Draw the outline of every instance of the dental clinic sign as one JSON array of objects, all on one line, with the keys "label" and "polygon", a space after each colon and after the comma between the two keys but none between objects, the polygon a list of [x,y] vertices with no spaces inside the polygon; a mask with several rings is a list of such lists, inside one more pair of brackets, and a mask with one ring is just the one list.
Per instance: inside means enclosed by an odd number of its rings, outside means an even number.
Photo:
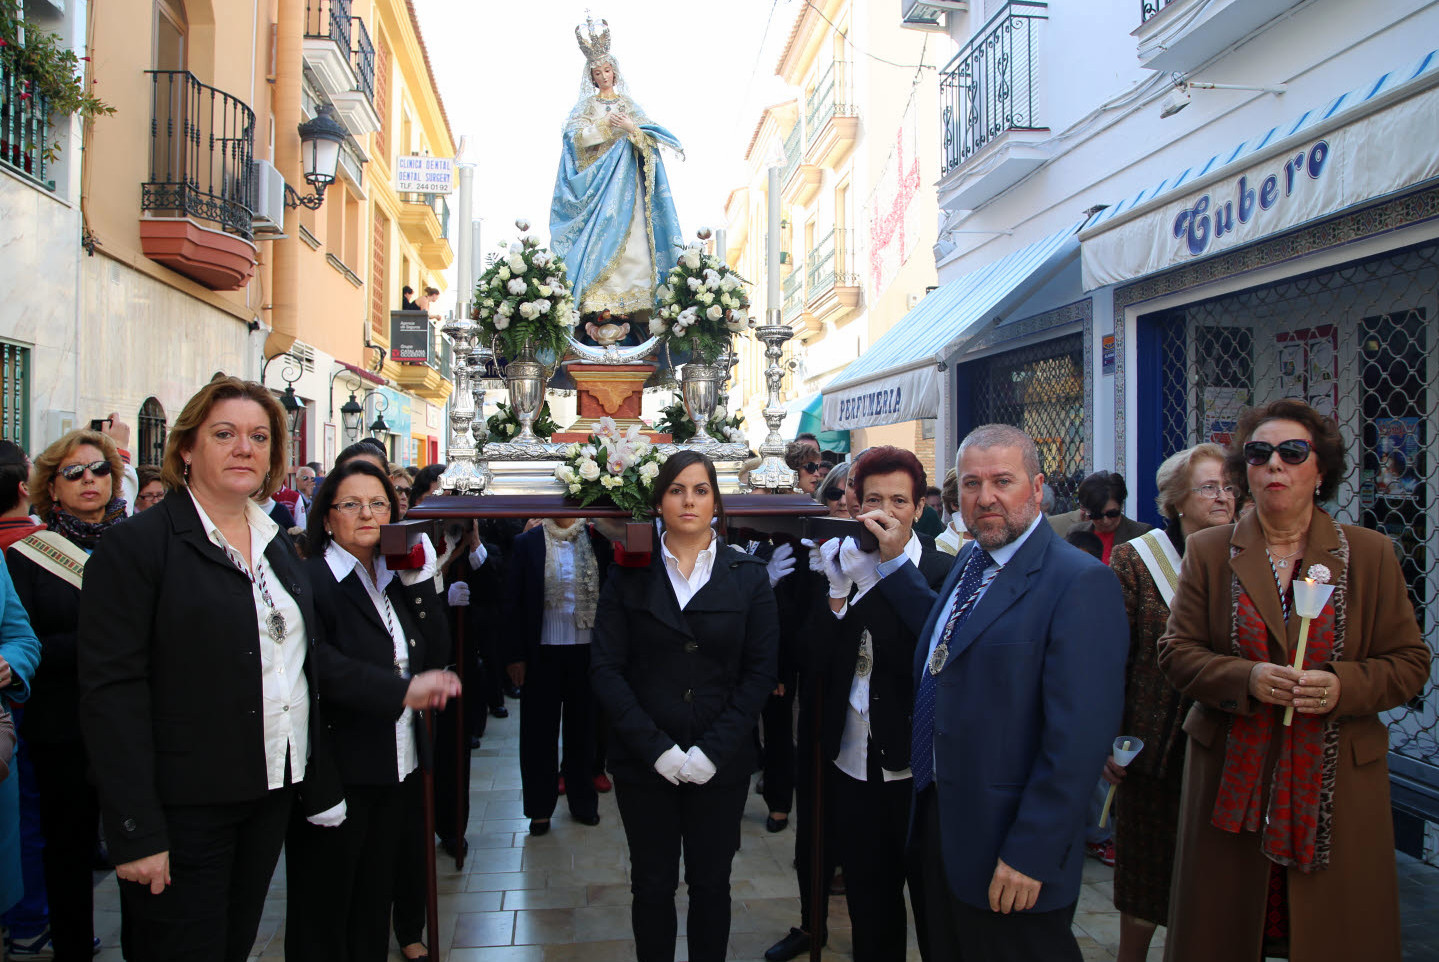
[{"label": "dental clinic sign", "polygon": [[[1439,88],[1431,84],[1418,93],[1385,106],[1334,111],[1325,122],[1299,122],[1284,128],[1294,132],[1286,136],[1277,128],[1225,153],[1235,160],[1199,160],[1197,169],[1180,169],[1166,182],[1180,185],[1167,188],[1161,184],[1103,214],[1080,233],[1084,286],[1088,290],[1124,282],[1236,248],[1439,178],[1439,156],[1426,132],[1439,129]],[[1439,82],[1439,74],[1422,79]]]}]

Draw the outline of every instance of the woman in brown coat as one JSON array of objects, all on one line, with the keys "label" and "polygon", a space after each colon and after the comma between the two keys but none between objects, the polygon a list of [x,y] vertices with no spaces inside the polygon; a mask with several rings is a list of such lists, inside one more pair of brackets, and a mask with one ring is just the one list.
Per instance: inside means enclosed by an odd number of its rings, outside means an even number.
[{"label": "woman in brown coat", "polygon": [[[1428,657],[1392,544],[1382,533],[1337,523],[1315,503],[1332,497],[1345,470],[1344,442],[1333,422],[1298,400],[1281,400],[1244,413],[1230,457],[1232,481],[1252,495],[1256,507],[1235,525],[1202,530],[1190,538],[1160,655],[1160,668],[1182,694],[1196,701],[1183,726],[1189,737],[1178,853],[1165,954],[1167,962],[1242,962],[1280,953],[1297,962],[1397,962],[1402,957],[1387,766],[1388,732],[1377,715],[1417,695],[1428,675]],[[1337,587],[1311,627],[1302,671],[1292,666],[1302,619],[1294,613],[1291,582],[1296,573]],[[1285,709],[1294,707],[1293,726],[1282,725]]]}]

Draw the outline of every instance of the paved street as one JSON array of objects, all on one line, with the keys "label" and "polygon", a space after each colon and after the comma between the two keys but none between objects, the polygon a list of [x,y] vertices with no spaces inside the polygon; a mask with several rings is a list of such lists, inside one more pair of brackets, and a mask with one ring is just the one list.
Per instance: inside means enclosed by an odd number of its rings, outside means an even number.
[{"label": "paved street", "polygon": [[[531,840],[521,810],[518,762],[518,703],[512,701],[510,719],[492,720],[472,770],[471,854],[463,872],[455,872],[453,861],[440,855],[440,929],[448,962],[625,962],[634,958],[629,915],[628,866],[623,834],[613,794],[601,796],[602,824],[591,829],[569,821],[562,801],[550,834]],[[729,959],[755,960],[798,919],[791,830],[774,836],[764,830],[765,807],[759,797],[751,794],[732,878],[734,903]],[[1439,962],[1439,869],[1399,856],[1405,927],[1405,962]],[[1113,960],[1120,922],[1112,904],[1112,870],[1090,860],[1074,927],[1086,960]],[[283,960],[284,861],[275,879],[253,958],[265,962]],[[105,943],[99,962],[120,962],[118,897],[111,874],[97,886],[97,933]],[[850,935],[844,898],[833,898],[830,906],[831,938],[825,960],[849,960]],[[1161,959],[1164,932],[1160,930],[1148,958]],[[680,932],[684,933],[684,896],[680,895]],[[678,960],[688,959],[685,941],[681,936]],[[909,959],[919,960],[911,931]]]}]

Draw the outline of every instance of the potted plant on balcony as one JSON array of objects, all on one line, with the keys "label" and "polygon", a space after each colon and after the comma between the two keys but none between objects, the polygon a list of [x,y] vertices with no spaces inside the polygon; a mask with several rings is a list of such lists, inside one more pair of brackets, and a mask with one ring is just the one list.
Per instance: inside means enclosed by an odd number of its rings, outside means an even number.
[{"label": "potted plant on balcony", "polygon": [[[0,131],[30,130],[45,131],[51,114],[77,115],[86,120],[98,115],[114,114],[115,109],[93,94],[83,74],[82,61],[89,61],[64,45],[60,37],[9,11],[0,14]],[[0,143],[0,158],[16,166],[26,167],[22,159],[38,146],[45,162],[55,161],[59,154],[62,142],[45,137],[40,144]],[[18,115],[33,114],[40,122],[32,127],[18,122]]]}]

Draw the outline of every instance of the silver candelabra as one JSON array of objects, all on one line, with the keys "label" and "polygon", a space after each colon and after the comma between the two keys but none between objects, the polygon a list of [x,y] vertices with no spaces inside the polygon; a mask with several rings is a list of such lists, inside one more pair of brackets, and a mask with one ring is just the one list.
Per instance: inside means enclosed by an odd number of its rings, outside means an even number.
[{"label": "silver candelabra", "polygon": [[483,390],[479,389],[479,375],[488,351],[478,344],[476,325],[470,319],[461,317],[450,321],[442,330],[454,341],[454,362],[452,369],[455,387],[451,405],[447,468],[440,479],[441,488],[450,494],[482,494],[491,479],[491,474],[482,456],[482,448],[472,431],[483,410]]},{"label": "silver candelabra", "polygon": [[767,310],[766,324],[756,328],[756,335],[765,345],[765,354],[769,361],[766,371],[768,398],[762,413],[769,430],[759,452],[763,458],[761,465],[750,473],[751,487],[780,491],[793,489],[797,475],[784,462],[786,444],[778,429],[786,413],[779,399],[784,370],[780,364],[784,343],[794,335],[792,329],[781,321],[779,309]]}]

